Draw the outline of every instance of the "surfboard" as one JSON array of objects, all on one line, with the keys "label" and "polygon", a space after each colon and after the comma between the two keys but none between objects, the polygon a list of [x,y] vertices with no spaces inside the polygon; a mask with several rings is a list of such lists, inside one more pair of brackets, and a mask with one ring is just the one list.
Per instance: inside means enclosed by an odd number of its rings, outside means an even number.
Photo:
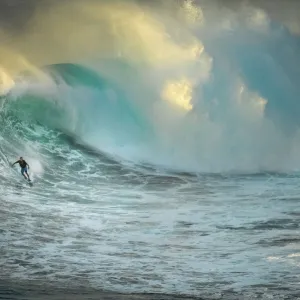
[{"label": "surfboard", "polygon": [[24,178],[24,180],[26,180],[29,185],[32,186],[33,186],[32,178],[29,182],[29,180]]},{"label": "surfboard", "polygon": [[[23,180],[27,180],[26,181],[29,185],[30,186],[32,187],[33,185],[33,177],[32,179],[33,175],[31,171],[30,178],[31,176],[31,181],[28,181],[28,179],[25,179],[22,174]],[[13,170],[19,177],[19,172],[17,172],[14,168]],[[11,167],[11,162],[10,165]]]},{"label": "surfboard", "polygon": [[27,172],[29,173],[30,177],[30,181],[28,180],[27,180],[29,185],[32,186],[33,186],[33,181],[34,177],[33,179],[34,175],[32,171]]}]

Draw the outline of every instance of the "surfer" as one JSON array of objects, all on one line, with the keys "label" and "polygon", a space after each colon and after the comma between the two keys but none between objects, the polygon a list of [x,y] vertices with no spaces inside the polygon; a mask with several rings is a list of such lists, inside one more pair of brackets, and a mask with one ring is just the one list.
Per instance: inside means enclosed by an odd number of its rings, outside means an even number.
[{"label": "surfer", "polygon": [[[14,163],[12,164],[12,168],[15,164],[19,163],[19,164],[21,168],[21,173],[24,177],[26,180],[31,181],[29,175],[27,171],[29,168],[29,166],[27,162],[22,158],[24,157],[20,157],[20,159]],[[27,177],[25,175],[26,173]],[[28,165],[28,169],[27,168]]]}]

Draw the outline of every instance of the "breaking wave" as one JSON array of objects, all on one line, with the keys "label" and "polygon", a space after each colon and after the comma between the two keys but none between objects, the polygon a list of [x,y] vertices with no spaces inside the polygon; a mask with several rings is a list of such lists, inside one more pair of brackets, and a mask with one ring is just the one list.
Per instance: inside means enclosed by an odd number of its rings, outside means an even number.
[{"label": "breaking wave", "polygon": [[[176,19],[162,9],[160,16],[155,7],[137,6],[131,3],[114,5],[104,3],[97,5],[89,2],[84,5],[74,2],[73,10],[79,9],[91,17],[92,9],[106,11],[108,16],[94,16],[88,25],[79,17],[78,23],[87,27],[79,30],[77,38],[84,44],[77,45],[74,39],[64,40],[68,26],[57,33],[59,42],[50,49],[64,46],[61,56],[45,53],[45,49],[39,50],[39,63],[35,62],[33,57],[28,59],[41,36],[33,35],[29,26],[25,35],[32,48],[27,56],[24,49],[16,61],[18,73],[9,73],[6,65],[2,66],[2,125],[1,133],[2,139],[9,139],[11,135],[7,130],[8,122],[23,122],[21,126],[27,128],[36,123],[50,130],[57,130],[67,133],[93,149],[130,161],[147,163],[173,169],[194,172],[262,171],[266,170],[285,171],[299,168],[299,92],[296,50],[299,45],[298,39],[283,25],[270,19],[263,10],[250,7],[240,6],[240,14],[225,9],[221,16],[214,7],[199,7],[189,2],[183,2],[177,9],[180,13]],[[99,46],[100,41],[82,34],[97,32],[102,24],[101,34],[105,36],[108,49]],[[57,18],[50,14],[44,19],[44,31],[55,30]],[[74,21],[62,4],[60,8],[65,24]],[[33,23],[38,24],[41,13],[36,16]],[[182,27],[176,33],[173,28],[175,24]],[[123,28],[119,27],[125,19],[129,22]],[[53,41],[53,36],[48,36],[48,44]],[[117,31],[113,36],[110,31],[113,27]],[[52,61],[63,61],[58,63],[46,64]],[[127,20],[129,12],[133,17]]]}]

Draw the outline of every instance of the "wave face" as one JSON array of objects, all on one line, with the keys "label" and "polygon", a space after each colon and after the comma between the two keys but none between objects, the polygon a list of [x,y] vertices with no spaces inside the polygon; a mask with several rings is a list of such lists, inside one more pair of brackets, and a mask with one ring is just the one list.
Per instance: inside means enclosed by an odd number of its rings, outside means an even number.
[{"label": "wave face", "polygon": [[98,75],[98,74],[81,66],[69,64],[60,64],[46,67],[43,70],[48,77],[48,81],[42,83],[26,75],[16,85],[7,96],[3,98],[4,103],[3,108],[3,112],[15,119],[26,123],[26,126],[38,124],[47,128],[61,131],[96,147],[100,151],[112,151],[116,148],[121,148],[125,145],[130,146],[144,142],[144,137],[147,133],[147,138],[151,138],[149,131],[149,126],[140,113],[128,100],[125,92],[118,88],[116,84],[112,83]]},{"label": "wave face", "polygon": [[[121,292],[179,294],[210,299],[290,298],[297,293],[299,257],[298,248],[299,213],[297,204],[300,161],[299,42],[298,10],[287,4],[282,8],[272,2],[240,4],[205,1],[59,1],[28,1],[30,13],[24,8],[16,18],[0,18],[0,191],[1,209],[0,240],[7,244],[0,258],[4,280],[13,286],[16,279],[26,291],[28,277],[33,285],[45,282],[62,287],[70,286],[70,292],[82,288]],[[31,166],[33,186],[30,190],[17,169],[8,166],[20,156],[24,156]]]}]

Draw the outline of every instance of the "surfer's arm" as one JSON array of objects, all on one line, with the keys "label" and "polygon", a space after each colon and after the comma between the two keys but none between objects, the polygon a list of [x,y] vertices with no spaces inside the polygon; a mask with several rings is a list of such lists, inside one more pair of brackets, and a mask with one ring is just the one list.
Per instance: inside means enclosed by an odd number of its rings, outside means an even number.
[{"label": "surfer's arm", "polygon": [[19,160],[17,161],[16,162],[12,164],[12,167],[19,162]]}]

